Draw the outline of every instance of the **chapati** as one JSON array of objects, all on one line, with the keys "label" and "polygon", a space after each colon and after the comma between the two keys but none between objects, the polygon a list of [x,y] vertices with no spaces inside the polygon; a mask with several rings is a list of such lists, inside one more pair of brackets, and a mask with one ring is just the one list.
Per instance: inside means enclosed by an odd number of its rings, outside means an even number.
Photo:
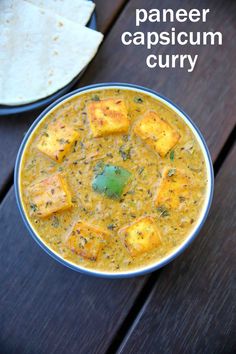
[{"label": "chapati", "polygon": [[83,0],[75,0],[71,1],[65,0],[25,0],[32,4],[44,9],[51,11],[55,14],[62,16],[66,18],[79,24],[86,25],[89,20],[94,9],[95,5],[93,1]]},{"label": "chapati", "polygon": [[84,69],[94,56],[103,38],[102,34],[86,27],[75,23],[63,17],[42,9],[22,0],[0,0],[0,104],[11,105],[19,105],[33,102],[48,96],[59,90],[70,82]]}]

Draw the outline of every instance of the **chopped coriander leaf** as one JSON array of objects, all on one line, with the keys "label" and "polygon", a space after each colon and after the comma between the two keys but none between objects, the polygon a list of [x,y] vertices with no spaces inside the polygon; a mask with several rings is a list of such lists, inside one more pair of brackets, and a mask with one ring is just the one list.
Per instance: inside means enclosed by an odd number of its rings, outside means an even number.
[{"label": "chopped coriander leaf", "polygon": [[54,216],[53,217],[52,222],[52,226],[56,228],[58,228],[60,223],[58,217]]},{"label": "chopped coriander leaf", "polygon": [[121,156],[124,162],[125,161],[129,159],[131,159],[131,146],[122,145],[119,149],[119,153]]},{"label": "chopped coriander leaf", "polygon": [[94,101],[100,101],[100,97],[98,95],[94,95],[91,99]]},{"label": "chopped coriander leaf", "polygon": [[36,204],[32,203],[30,203],[30,207],[33,212],[36,212],[38,207],[37,206]]},{"label": "chopped coriander leaf", "polygon": [[113,154],[111,153],[107,153],[106,156],[110,158],[113,158]]},{"label": "chopped coriander leaf", "polygon": [[123,137],[122,138],[124,142],[127,142],[129,140],[129,136],[127,135],[123,135]]},{"label": "chopped coriander leaf", "polygon": [[174,161],[175,153],[175,152],[173,149],[170,153],[170,160],[173,161]]},{"label": "chopped coriander leaf", "polygon": [[166,217],[170,215],[169,211],[164,207],[162,206],[158,207],[157,209],[160,213],[160,217]]},{"label": "chopped coriander leaf", "polygon": [[161,214],[162,217],[166,217],[170,215],[168,211],[166,210],[162,212],[164,213]]},{"label": "chopped coriander leaf", "polygon": [[139,169],[138,167],[138,174],[141,175],[143,173],[144,169],[144,167],[140,167]]},{"label": "chopped coriander leaf", "polygon": [[187,199],[185,197],[181,196],[179,196],[179,199],[181,203],[185,201]]},{"label": "chopped coriander leaf", "polygon": [[107,227],[108,229],[113,231],[116,227],[116,225],[114,224],[111,224],[107,225]]},{"label": "chopped coriander leaf", "polygon": [[69,141],[67,138],[67,140],[63,138],[58,139],[56,140],[60,143],[59,144],[63,145],[70,142]]},{"label": "chopped coriander leaf", "polygon": [[143,102],[143,99],[140,97],[134,97],[134,102],[140,104],[144,103]]},{"label": "chopped coriander leaf", "polygon": [[170,169],[168,172],[168,176],[170,177],[174,175],[176,171],[176,169]]}]

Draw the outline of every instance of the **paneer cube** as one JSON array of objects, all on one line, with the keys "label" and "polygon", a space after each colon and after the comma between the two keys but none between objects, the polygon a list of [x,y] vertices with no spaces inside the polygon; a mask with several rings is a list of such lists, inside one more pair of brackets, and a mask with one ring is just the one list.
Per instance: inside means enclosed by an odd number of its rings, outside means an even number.
[{"label": "paneer cube", "polygon": [[151,250],[161,245],[161,240],[160,233],[155,221],[152,217],[148,216],[137,219],[134,223],[119,230],[119,234],[123,243],[128,250],[130,255],[134,257],[138,255]]},{"label": "paneer cube", "polygon": [[124,101],[120,99],[103,99],[105,100],[94,101],[90,102],[87,107],[88,116],[90,124],[91,129],[94,137],[99,137],[117,133],[127,133],[129,128],[130,122],[127,115],[127,109]]},{"label": "paneer cube", "polygon": [[67,155],[71,148],[74,143],[78,140],[79,136],[78,132],[63,123],[57,121],[57,122],[50,125],[46,131],[44,131],[37,145],[38,150],[50,157],[52,159],[58,162],[61,162],[63,158]]},{"label": "paneer cube", "polygon": [[176,144],[180,138],[180,134],[169,124],[158,116],[156,112],[150,111],[145,114],[143,118],[137,122],[134,128],[134,132],[145,142],[155,150],[161,157],[165,157],[165,156]]},{"label": "paneer cube", "polygon": [[40,217],[44,217],[48,216],[53,213],[66,209],[72,206],[71,195],[67,184],[65,179],[59,174],[55,174],[37,183],[32,184],[28,189],[28,191],[30,202],[30,207],[33,214]]},{"label": "paneer cube", "polygon": [[183,172],[177,169],[169,168],[165,168],[162,174],[162,179],[156,195],[155,205],[158,207],[165,207],[170,209],[174,209],[179,208],[180,204],[184,205],[189,200],[191,196],[191,192],[194,187],[190,176]]},{"label": "paneer cube", "polygon": [[94,261],[96,260],[102,247],[106,241],[108,233],[92,225],[90,225],[83,221],[78,221],[74,226],[71,232],[66,241],[66,246],[74,252],[83,257]]}]

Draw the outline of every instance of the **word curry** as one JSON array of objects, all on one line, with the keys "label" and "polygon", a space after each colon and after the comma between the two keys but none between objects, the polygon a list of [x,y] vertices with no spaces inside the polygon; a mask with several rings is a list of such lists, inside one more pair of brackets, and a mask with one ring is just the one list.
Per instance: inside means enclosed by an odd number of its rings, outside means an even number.
[{"label": "word curry", "polygon": [[[183,53],[182,47],[186,47],[189,51],[190,46],[207,46],[222,45],[223,41],[223,37],[221,32],[203,31],[189,31],[189,32],[177,30],[175,27],[171,27],[169,31],[141,31],[142,25],[148,22],[155,26],[155,24],[167,22],[173,23],[174,22],[182,23],[187,21],[195,23],[196,22],[207,23],[207,18],[210,13],[210,9],[202,9],[201,11],[197,9],[192,9],[188,11],[184,9],[179,9],[175,11],[171,9],[163,9],[162,11],[157,9],[152,9],[148,11],[144,9],[136,9],[136,23],[137,31],[134,32],[126,31],[122,33],[121,38],[123,45],[128,46],[132,45],[145,47],[147,49],[146,64],[150,69],[159,68],[175,68],[179,67],[188,71],[188,72],[192,72],[197,64],[198,54]],[[181,50],[181,54],[177,53],[171,54],[159,54],[160,46],[172,46],[176,47],[176,51],[180,48]]]}]

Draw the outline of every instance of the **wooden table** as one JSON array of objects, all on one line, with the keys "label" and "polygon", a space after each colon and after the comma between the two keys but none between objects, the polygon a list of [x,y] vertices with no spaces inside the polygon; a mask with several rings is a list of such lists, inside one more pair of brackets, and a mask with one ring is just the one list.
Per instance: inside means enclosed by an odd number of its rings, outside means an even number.
[{"label": "wooden table", "polygon": [[[236,206],[235,181],[236,149],[233,143],[236,108],[235,96],[236,92],[236,50],[235,46],[236,24],[236,2],[228,0],[190,0],[148,0],[97,0],[97,13],[98,27],[106,36],[97,55],[76,87],[99,82],[114,81],[137,83],[154,89],[170,98],[184,109],[200,128],[207,141],[214,164],[216,181],[213,205],[207,221],[197,239],[182,255],[164,268],[149,275],[132,279],[116,280],[99,279],[79,274],[60,265],[43,252],[31,238],[23,224],[17,208],[13,188],[13,169],[17,151],[24,134],[41,110],[0,119],[0,202],[0,353],[28,353],[32,354],[51,353],[149,353],[236,353],[235,282],[233,271],[235,267],[235,212]],[[190,53],[198,51],[199,61],[193,73],[187,73],[184,69],[166,70],[154,70],[145,68],[146,48],[123,47],[120,42],[121,33],[126,30],[135,31],[134,8],[202,8],[211,8],[211,15],[201,29],[216,30],[223,32],[224,42],[222,47],[203,47],[181,49]],[[175,27],[182,30],[199,30],[199,25],[184,23]],[[181,48],[166,47],[166,53],[180,52]],[[142,30],[156,30],[149,24],[144,24]],[[161,24],[159,29],[165,30],[170,24]]]}]

